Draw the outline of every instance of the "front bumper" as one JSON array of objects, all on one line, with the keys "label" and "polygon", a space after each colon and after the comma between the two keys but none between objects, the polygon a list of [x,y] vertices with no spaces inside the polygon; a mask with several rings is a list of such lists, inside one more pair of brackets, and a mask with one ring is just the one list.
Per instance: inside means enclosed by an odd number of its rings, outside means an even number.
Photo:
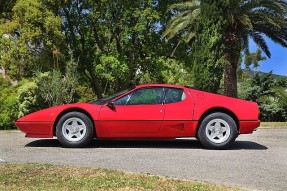
[{"label": "front bumper", "polygon": [[35,138],[52,138],[53,136],[53,122],[34,122],[36,121],[30,122],[20,121],[16,121],[15,124],[19,130],[20,130],[26,134],[25,138],[26,137]]}]

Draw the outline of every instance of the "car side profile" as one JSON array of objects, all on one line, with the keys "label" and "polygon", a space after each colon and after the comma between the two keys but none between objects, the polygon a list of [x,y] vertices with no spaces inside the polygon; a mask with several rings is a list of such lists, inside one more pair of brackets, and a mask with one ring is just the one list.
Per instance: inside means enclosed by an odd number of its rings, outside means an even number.
[{"label": "car side profile", "polygon": [[147,84],[145,85],[140,85],[104,98],[87,103],[83,103],[67,104],[53,107],[35,112],[18,119],[15,124],[27,137],[40,138],[51,138],[55,135],[64,147],[84,147],[88,145],[92,139],[170,139],[186,137],[196,137],[205,147],[213,149],[224,149],[229,147],[235,140],[239,134],[248,134],[253,132],[261,123],[258,119],[259,111],[257,103],[206,92],[192,88],[174,85],[160,84]]}]

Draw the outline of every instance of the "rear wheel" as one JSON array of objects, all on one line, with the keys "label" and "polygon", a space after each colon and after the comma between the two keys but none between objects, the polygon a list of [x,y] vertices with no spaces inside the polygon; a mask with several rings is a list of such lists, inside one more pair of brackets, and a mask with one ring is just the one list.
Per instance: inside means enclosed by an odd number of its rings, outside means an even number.
[{"label": "rear wheel", "polygon": [[90,143],[94,136],[94,129],[93,124],[89,117],[88,117],[84,114],[80,112],[69,112],[61,117],[57,124],[56,129],[56,135],[61,144],[65,147],[74,147],[76,148],[83,147]]},{"label": "rear wheel", "polygon": [[212,149],[224,149],[230,146],[235,140],[238,134],[237,130],[237,126],[233,118],[230,116],[224,113],[219,112],[215,112],[207,116],[203,119],[201,123],[198,131],[197,136],[201,143],[205,146]]}]

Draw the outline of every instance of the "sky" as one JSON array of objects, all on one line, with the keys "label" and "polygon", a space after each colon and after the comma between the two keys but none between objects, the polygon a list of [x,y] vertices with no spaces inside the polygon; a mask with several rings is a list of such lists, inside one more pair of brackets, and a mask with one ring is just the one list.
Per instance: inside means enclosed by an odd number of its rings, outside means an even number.
[{"label": "sky", "polygon": [[[258,71],[267,72],[273,71],[271,72],[274,74],[287,76],[287,48],[284,48],[278,44],[275,43],[271,40],[266,37],[265,38],[267,44],[271,53],[271,58],[268,58],[263,52],[262,55],[266,56],[266,60],[259,62],[260,64],[261,65],[257,68],[252,70]],[[250,50],[253,51],[251,52],[256,51],[257,47],[255,43],[252,41],[250,41]]]}]

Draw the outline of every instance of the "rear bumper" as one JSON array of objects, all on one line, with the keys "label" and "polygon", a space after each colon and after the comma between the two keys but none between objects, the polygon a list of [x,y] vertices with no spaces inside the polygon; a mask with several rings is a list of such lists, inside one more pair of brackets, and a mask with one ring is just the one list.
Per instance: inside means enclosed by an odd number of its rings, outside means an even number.
[{"label": "rear bumper", "polygon": [[242,134],[247,134],[251,133],[257,129],[260,125],[260,121],[258,120],[254,120],[256,121],[239,121],[239,133]]},{"label": "rear bumper", "polygon": [[52,138],[53,136],[53,122],[30,122],[20,121],[16,121],[15,124],[19,130],[20,130],[26,134],[25,138],[26,137],[35,138]]}]

